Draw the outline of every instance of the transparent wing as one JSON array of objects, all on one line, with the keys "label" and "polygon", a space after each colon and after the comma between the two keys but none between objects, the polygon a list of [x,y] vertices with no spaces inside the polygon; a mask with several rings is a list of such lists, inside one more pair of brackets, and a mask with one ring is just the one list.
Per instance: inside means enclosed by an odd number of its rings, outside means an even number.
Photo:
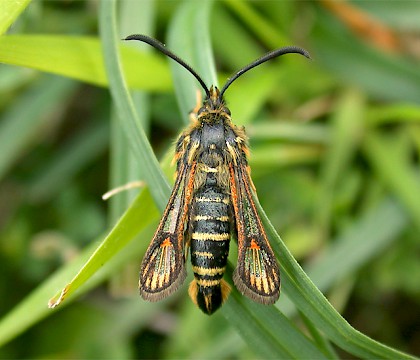
[{"label": "transparent wing", "polygon": [[233,274],[233,279],[235,284],[239,291],[251,299],[259,303],[266,304],[273,304],[279,298],[280,290],[280,273],[277,261],[269,243],[264,229],[256,208],[253,198],[252,190],[253,186],[247,167],[242,164],[230,164],[230,171],[231,197],[234,210],[238,241],[238,258],[237,267]]},{"label": "transparent wing", "polygon": [[191,195],[195,165],[191,166],[185,164],[180,166],[175,184],[171,195],[161,220],[143,259],[140,272],[139,287],[141,296],[146,300],[151,301],[158,301],[166,297],[178,289],[185,279],[186,275],[184,251],[184,227],[188,212],[188,207]]}]

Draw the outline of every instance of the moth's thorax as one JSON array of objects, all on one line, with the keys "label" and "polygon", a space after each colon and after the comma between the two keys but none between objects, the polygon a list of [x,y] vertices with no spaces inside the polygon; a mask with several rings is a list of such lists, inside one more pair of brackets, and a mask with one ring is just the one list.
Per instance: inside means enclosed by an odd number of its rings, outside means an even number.
[{"label": "moth's thorax", "polygon": [[232,162],[235,164],[239,157],[243,156],[245,161],[248,153],[247,138],[243,128],[235,126],[228,117],[222,116],[215,116],[213,115],[204,117],[195,122],[182,134],[178,140],[175,158],[179,164],[186,162],[190,164],[193,162],[203,163],[211,167],[215,167],[222,163],[227,165]]},{"label": "moth's thorax", "polygon": [[216,152],[221,153],[226,146],[225,137],[225,127],[222,121],[215,123],[201,123],[201,146],[203,151],[208,152]]},{"label": "moth's thorax", "polygon": [[226,160],[228,156],[226,141],[227,140],[227,136],[226,132],[230,130],[225,127],[224,122],[220,122],[216,123],[203,123],[200,128],[200,146],[197,151],[195,160],[197,164],[196,173],[196,177],[194,186],[195,190],[204,185],[216,184],[222,188],[226,188],[228,183],[228,166]]}]

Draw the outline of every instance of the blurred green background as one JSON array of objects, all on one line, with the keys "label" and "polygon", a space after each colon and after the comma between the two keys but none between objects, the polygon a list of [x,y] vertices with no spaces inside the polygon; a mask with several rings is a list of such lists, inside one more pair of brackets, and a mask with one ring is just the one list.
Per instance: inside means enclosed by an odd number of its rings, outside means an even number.
[{"label": "blurred green background", "polygon": [[[199,69],[214,56],[220,86],[235,71],[268,51],[284,45],[298,45],[311,52],[312,61],[291,54],[256,68],[233,84],[225,96],[236,124],[245,126],[250,137],[252,174],[262,208],[295,258],[336,309],[356,329],[382,343],[414,355],[420,355],[420,69],[420,1],[211,1],[143,1],[118,1],[117,26],[102,16],[102,26],[117,27],[119,39],[134,33],[145,33],[162,41]],[[101,1],[26,1],[19,3],[1,0],[0,11],[0,117],[0,358],[260,358],[267,354],[247,341],[246,322],[239,325],[231,314],[235,314],[234,297],[212,318],[201,314],[188,298],[186,284],[166,301],[154,304],[143,302],[136,293],[139,264],[160,216],[148,193],[136,198],[140,190],[125,191],[105,203],[100,197],[109,189],[144,177],[145,166],[122,129],[109,92],[100,45],[99,25]],[[188,111],[195,105],[194,78],[148,46],[119,43],[127,79],[141,123],[157,157],[166,163],[177,135],[188,123]],[[136,197],[129,211],[134,225],[113,235],[116,240],[121,235],[121,251],[94,258],[95,266],[104,266],[69,298],[53,311],[46,305],[74,276]],[[312,323],[295,309],[287,292],[275,306],[287,315],[297,329],[331,357],[358,357],[351,350],[329,345],[323,336],[322,324]],[[203,70],[206,82],[212,81],[212,70]],[[235,264],[236,245],[232,245],[230,260]],[[274,340],[287,334],[270,330]],[[174,169],[163,165],[170,180]],[[184,96],[178,91],[187,83]]]}]

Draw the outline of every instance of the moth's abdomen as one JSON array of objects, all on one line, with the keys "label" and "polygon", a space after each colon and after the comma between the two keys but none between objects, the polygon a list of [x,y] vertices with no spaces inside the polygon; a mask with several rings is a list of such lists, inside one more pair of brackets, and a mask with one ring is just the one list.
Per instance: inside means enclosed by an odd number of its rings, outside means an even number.
[{"label": "moth's abdomen", "polygon": [[196,192],[192,201],[191,218],[191,258],[192,266],[195,278],[190,285],[189,292],[191,298],[202,311],[208,314],[211,314],[220,307],[223,302],[228,296],[230,289],[229,285],[222,279],[225,269],[229,252],[230,232],[230,199],[228,194],[224,193],[219,186],[205,186]]}]

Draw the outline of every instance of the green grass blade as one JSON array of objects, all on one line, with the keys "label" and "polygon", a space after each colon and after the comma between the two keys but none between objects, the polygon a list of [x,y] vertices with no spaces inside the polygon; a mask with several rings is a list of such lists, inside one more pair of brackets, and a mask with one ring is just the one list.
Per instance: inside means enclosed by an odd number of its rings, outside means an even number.
[{"label": "green grass blade", "polygon": [[18,0],[2,0],[0,3],[0,35],[4,34],[7,30],[12,24],[19,15],[23,12],[30,2],[30,0],[16,1]]},{"label": "green grass blade", "polygon": [[316,325],[311,322],[304,314],[300,313],[299,312],[300,317],[305,325],[311,336],[314,340],[320,350],[330,359],[340,359],[335,351],[335,350],[322,333],[317,329]]},{"label": "green grass blade", "polygon": [[121,64],[117,46],[118,42],[115,13],[116,1],[107,1],[101,3],[100,19],[100,26],[105,62],[107,68],[111,92],[117,111],[119,119],[129,141],[129,143],[137,157],[139,162],[143,165],[146,184],[154,184],[150,189],[152,194],[160,210],[163,210],[169,197],[170,189],[167,181],[160,169],[159,164],[148,141],[143,129],[139,125],[139,121],[134,106],[124,79],[122,75]]},{"label": "green grass blade", "polygon": [[[209,26],[208,20],[210,9],[212,5],[212,1],[207,0],[198,2],[184,2],[179,8],[172,21],[168,35],[168,47],[172,50],[194,68],[209,88],[212,84],[217,85],[217,80],[210,37],[207,31],[202,31]],[[178,64],[171,60],[171,66],[177,97],[182,118],[185,124],[189,122],[187,114],[196,106],[197,89],[202,95],[204,93],[196,79],[185,69]],[[195,51],[198,47],[201,51]]]},{"label": "green grass blade", "polygon": [[[55,307],[61,303],[63,299],[68,297],[75,292],[101,268],[105,263],[111,259],[129,243],[136,234],[158,217],[157,209],[151,204],[148,191],[143,190],[132,205],[121,218],[115,226],[102,242],[76,275],[66,286],[63,290],[51,299],[49,303],[49,307]],[[148,243],[144,242],[144,247]]]},{"label": "green grass blade", "polygon": [[245,2],[241,2],[233,0],[225,0],[225,2],[257,35],[267,46],[274,49],[288,44],[288,39],[284,35],[280,33],[278,28],[271,24],[265,19],[256,12],[252,7],[250,3]]},{"label": "green grass blade", "polygon": [[[215,52],[218,54],[218,58],[224,63],[228,65],[233,69],[238,69],[244,66],[244,53],[250,59],[255,59],[261,56],[261,47],[247,31],[242,31],[244,30],[242,22],[238,21],[236,17],[232,17],[226,6],[221,2],[216,2],[215,6],[218,26],[211,27],[210,32],[214,39],[218,39],[214,43]],[[235,43],[235,47],[231,45]]]},{"label": "green grass blade", "polygon": [[[113,111],[111,117],[110,171],[110,188],[112,189],[127,183],[144,179],[142,164],[138,162],[130,147],[127,145],[125,132],[121,127],[117,114]],[[151,33],[154,21],[155,5],[154,0],[145,0],[140,2],[126,1],[120,3],[119,18],[118,24],[123,38],[131,34],[138,33],[147,34]],[[139,126],[142,126],[147,136],[150,136],[150,113],[151,103],[149,94],[141,90],[131,90],[132,95],[135,108],[140,122]],[[125,191],[110,199],[109,214],[110,223],[115,223],[116,221],[135,198],[137,190],[135,189]],[[132,42],[126,43],[133,48],[137,48],[139,44]],[[141,49],[147,53],[147,50],[152,51],[151,47],[145,46]]]},{"label": "green grass blade", "polygon": [[[129,136],[130,143],[136,145],[134,149],[139,158],[140,163],[142,163],[147,171],[145,175],[147,183],[154,185],[150,187],[151,193],[155,195],[155,200],[158,206],[162,209],[166,203],[169,190],[166,180],[160,169],[159,164],[153,165],[158,162],[154,156],[146,137],[142,129],[138,127],[139,123],[134,110],[132,102],[119,71],[120,70],[117,53],[107,56],[109,61],[111,90],[115,97],[120,119],[124,119],[123,126]],[[124,220],[122,219],[99,247],[74,278],[61,293],[61,295],[51,300],[50,306],[55,307],[62,301],[64,297],[74,292],[82,285],[99,269],[100,265],[110,259],[115,254],[134,236],[131,229],[122,229],[119,224]],[[102,3],[101,16],[101,20],[107,27],[115,27],[115,2],[111,2]],[[114,49],[116,52],[116,42],[115,31],[104,30],[102,34],[105,42],[110,42],[104,46],[105,56]],[[150,221],[157,215],[156,212],[149,210],[148,214],[142,217],[142,221]],[[129,226],[138,230],[138,226],[133,224]],[[125,230],[128,232],[128,236],[124,235]],[[109,18],[113,19],[110,26]],[[118,233],[123,230],[123,235]],[[135,134],[130,131],[135,131]]]},{"label": "green grass blade", "polygon": [[[76,36],[40,35],[10,35],[0,37],[0,62],[7,64],[27,67],[51,73],[68,77],[95,85],[102,86],[108,85],[100,42],[97,38]],[[124,74],[130,74],[127,78],[129,87],[145,89],[153,91],[164,91],[170,89],[172,84],[168,68],[162,59],[155,54],[146,54],[118,43],[118,48],[121,52]]]},{"label": "green grass blade", "polygon": [[364,358],[381,358],[385,359],[404,358],[411,359],[412,357],[378,342],[361,333],[350,326],[346,320],[337,312],[320,291],[316,287],[290,253],[269,221],[261,206],[258,204],[259,211],[261,215],[269,237],[270,241],[282,267],[283,281],[283,290],[303,314],[313,323],[333,342],[341,348],[354,355]]},{"label": "green grass blade", "polygon": [[231,294],[229,300],[222,309],[223,313],[227,318],[236,328],[246,342],[254,351],[259,356],[263,358],[282,358],[286,359],[295,358],[321,359],[326,357],[303,333],[294,326],[292,322],[273,306],[266,306],[255,303],[247,299],[235,290]]}]

